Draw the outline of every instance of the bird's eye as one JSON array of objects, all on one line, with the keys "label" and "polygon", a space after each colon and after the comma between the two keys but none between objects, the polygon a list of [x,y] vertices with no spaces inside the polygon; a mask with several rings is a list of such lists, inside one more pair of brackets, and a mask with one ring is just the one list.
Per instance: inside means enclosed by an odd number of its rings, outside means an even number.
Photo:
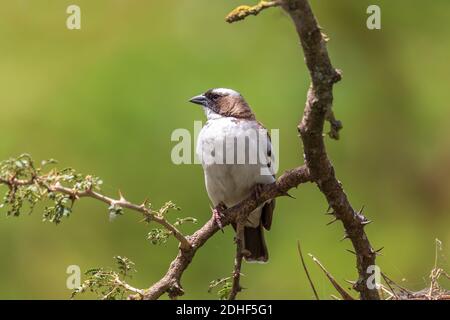
[{"label": "bird's eye", "polygon": [[212,100],[216,100],[221,96],[219,94],[213,93],[211,94],[211,98]]}]

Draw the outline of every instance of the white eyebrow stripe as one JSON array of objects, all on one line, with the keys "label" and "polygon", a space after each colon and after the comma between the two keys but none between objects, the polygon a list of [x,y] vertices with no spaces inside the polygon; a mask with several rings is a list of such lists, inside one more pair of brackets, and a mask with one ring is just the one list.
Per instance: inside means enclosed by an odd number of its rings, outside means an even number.
[{"label": "white eyebrow stripe", "polygon": [[240,93],[234,90],[225,88],[215,88],[217,89],[213,89],[212,92],[215,93],[222,95],[240,96]]}]

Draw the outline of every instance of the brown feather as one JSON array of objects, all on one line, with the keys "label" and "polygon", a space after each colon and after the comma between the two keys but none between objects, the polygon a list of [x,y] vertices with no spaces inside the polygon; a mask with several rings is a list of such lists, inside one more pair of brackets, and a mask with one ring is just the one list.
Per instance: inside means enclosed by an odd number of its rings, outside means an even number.
[{"label": "brown feather", "polygon": [[248,227],[244,227],[244,248],[250,253],[244,257],[246,261],[251,262],[267,262],[269,257],[267,248],[264,237],[264,230],[261,224],[257,228]]},{"label": "brown feather", "polygon": [[216,101],[217,112],[223,116],[232,117],[249,120],[255,120],[255,117],[251,109],[247,103],[242,96],[234,96],[228,95],[219,97]]},{"label": "brown feather", "polygon": [[263,207],[262,209],[261,220],[262,224],[266,230],[270,230],[272,223],[273,214],[275,207],[275,199],[270,200],[272,201],[266,203]]},{"label": "brown feather", "polygon": [[[269,202],[267,202],[264,206],[263,205],[261,218],[262,224],[266,230],[270,230],[272,222],[273,214],[275,207],[275,199],[273,199]],[[268,141],[267,150],[267,155],[269,159],[272,157],[271,143],[271,139],[269,131],[266,129],[262,123],[258,121],[258,123],[261,129],[265,129],[267,132]],[[267,164],[270,168],[271,163]],[[273,176],[275,178],[276,178],[274,174]]]}]

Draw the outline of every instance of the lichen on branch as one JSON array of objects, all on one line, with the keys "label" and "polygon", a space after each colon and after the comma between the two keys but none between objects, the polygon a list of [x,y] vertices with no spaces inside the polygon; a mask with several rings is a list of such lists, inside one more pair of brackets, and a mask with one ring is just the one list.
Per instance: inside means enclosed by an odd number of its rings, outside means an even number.
[{"label": "lichen on branch", "polygon": [[237,22],[238,21],[243,20],[247,17],[251,15],[257,16],[255,15],[257,15],[262,11],[269,8],[279,6],[281,5],[280,1],[261,1],[256,5],[254,6],[242,5],[236,8],[231,12],[227,15],[226,20],[229,23]]}]

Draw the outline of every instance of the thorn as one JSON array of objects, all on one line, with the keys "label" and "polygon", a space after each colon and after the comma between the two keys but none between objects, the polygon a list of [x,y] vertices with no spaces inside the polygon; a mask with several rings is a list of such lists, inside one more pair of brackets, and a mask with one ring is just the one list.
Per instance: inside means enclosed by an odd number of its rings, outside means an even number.
[{"label": "thorn", "polygon": [[349,249],[347,249],[345,250],[354,255],[355,255],[357,254],[353,251]]},{"label": "thorn", "polygon": [[383,256],[382,255],[381,251],[385,248],[383,247],[382,247],[379,249],[374,251],[373,253],[375,253],[375,255],[379,256]]},{"label": "thorn", "polygon": [[126,201],[126,200],[123,195],[120,189],[119,190],[119,197],[120,197],[119,201],[122,201],[120,202]]},{"label": "thorn", "polygon": [[364,204],[358,212],[358,214],[361,214],[362,215],[365,208]]},{"label": "thorn", "polygon": [[352,285],[352,286],[356,284],[356,281],[348,280],[345,279],[344,281],[347,283]]},{"label": "thorn", "polygon": [[339,220],[338,218],[334,218],[334,219],[327,223],[326,225],[328,226],[334,223]]},{"label": "thorn", "polygon": [[144,218],[139,221],[140,224],[142,222],[149,223],[151,222],[153,217],[152,215],[148,213],[144,213]]},{"label": "thorn", "polygon": [[295,197],[291,195],[287,192],[282,193],[283,196],[286,196],[293,199],[297,199]]},{"label": "thorn", "polygon": [[145,198],[145,199],[141,205],[140,206],[141,208],[145,208],[147,205],[149,200],[147,199],[149,198]]},{"label": "thorn", "polygon": [[344,234],[343,238],[340,240],[341,242],[349,238],[348,234]]},{"label": "thorn", "polygon": [[300,245],[300,241],[297,241],[298,250],[300,257],[300,259],[306,275],[309,281],[311,287],[315,296],[316,300],[320,300],[319,296],[318,295],[307,268],[304,260]]},{"label": "thorn", "polygon": [[362,224],[360,225],[365,226],[369,224],[373,222],[370,220],[365,220],[360,223]]},{"label": "thorn", "polygon": [[330,210],[333,208],[329,205],[328,209],[327,209],[325,214],[330,214]]},{"label": "thorn", "polygon": [[325,268],[320,262],[320,261],[316,259],[313,255],[309,254],[309,255],[313,260],[322,270],[324,272],[328,279],[334,287],[340,294],[344,300],[354,300],[354,298],[343,289],[337,282],[334,278]]}]

